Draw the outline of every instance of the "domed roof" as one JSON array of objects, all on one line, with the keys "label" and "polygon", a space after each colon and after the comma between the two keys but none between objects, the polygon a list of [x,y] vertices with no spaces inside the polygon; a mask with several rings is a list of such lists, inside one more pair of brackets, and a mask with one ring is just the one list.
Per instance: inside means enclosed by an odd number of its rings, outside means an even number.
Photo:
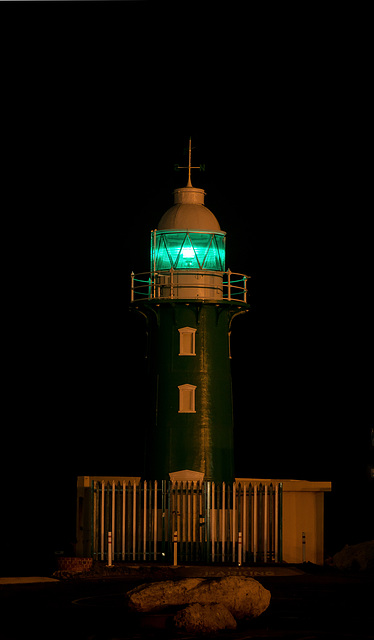
[{"label": "domed roof", "polygon": [[213,213],[203,205],[185,204],[178,204],[171,207],[162,217],[158,225],[158,230],[169,230],[173,229],[178,230],[191,230],[214,231],[220,231],[220,227],[218,222]]},{"label": "domed roof", "polygon": [[209,209],[204,206],[204,190],[191,187],[187,187],[174,190],[174,204],[162,217],[158,225],[158,230],[190,230],[213,231],[221,231],[220,226],[215,216]]}]

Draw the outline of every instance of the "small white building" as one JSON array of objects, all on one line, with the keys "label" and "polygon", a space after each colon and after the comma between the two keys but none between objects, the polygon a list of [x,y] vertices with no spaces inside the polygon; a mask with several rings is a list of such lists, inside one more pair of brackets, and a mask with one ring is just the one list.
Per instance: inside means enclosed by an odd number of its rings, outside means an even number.
[{"label": "small white building", "polygon": [[283,496],[282,513],[283,562],[291,563],[309,562],[322,565],[324,561],[324,494],[331,491],[331,482],[296,480],[245,478],[237,478],[236,483],[266,485],[282,483],[282,492]]}]

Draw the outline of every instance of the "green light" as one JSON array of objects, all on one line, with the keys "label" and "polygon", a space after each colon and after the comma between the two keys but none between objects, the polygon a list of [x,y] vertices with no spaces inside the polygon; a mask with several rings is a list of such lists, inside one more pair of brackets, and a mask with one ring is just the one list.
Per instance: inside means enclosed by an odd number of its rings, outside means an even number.
[{"label": "green light", "polygon": [[188,248],[184,247],[182,249],[182,255],[184,259],[189,259],[194,257],[195,255],[194,249],[191,247],[192,248],[186,247]]},{"label": "green light", "polygon": [[187,231],[157,231],[152,233],[151,242],[151,269],[157,271],[175,269],[201,269],[225,271],[225,235],[223,232],[219,233],[206,233]]}]

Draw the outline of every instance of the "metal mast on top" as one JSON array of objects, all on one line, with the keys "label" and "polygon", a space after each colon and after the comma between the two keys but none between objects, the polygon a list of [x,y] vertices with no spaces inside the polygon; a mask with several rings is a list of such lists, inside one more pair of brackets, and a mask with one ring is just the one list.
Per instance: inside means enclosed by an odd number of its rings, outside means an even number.
[{"label": "metal mast on top", "polygon": [[188,180],[187,187],[192,187],[191,178],[191,169],[197,169],[201,170],[201,166],[191,166],[191,159],[192,151],[191,140],[191,136],[189,139],[189,156],[188,167],[181,167],[178,165],[177,169],[188,169]]}]

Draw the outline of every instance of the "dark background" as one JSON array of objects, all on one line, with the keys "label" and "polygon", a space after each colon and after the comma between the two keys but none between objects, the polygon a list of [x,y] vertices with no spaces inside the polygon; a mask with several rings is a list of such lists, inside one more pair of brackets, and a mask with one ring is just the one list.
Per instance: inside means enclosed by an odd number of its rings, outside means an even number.
[{"label": "dark background", "polygon": [[[365,59],[365,38],[355,50],[346,39],[343,47],[301,47],[302,33],[295,48],[281,38],[276,48],[266,38],[248,39],[228,56],[228,44],[212,50],[206,43],[203,25],[195,29],[192,54],[176,55],[155,37],[148,39],[138,15],[121,10],[123,33],[115,26],[118,16],[106,14],[104,25],[91,33],[68,21],[69,46],[56,28],[34,40],[8,78],[4,183],[6,191],[3,219],[4,287],[3,470],[3,533],[13,552],[3,563],[2,574],[44,568],[56,550],[70,551],[75,535],[75,486],[77,474],[141,475],[148,393],[144,373],[142,322],[129,312],[130,272],[148,271],[150,232],[173,202],[172,190],[187,183],[186,172],[174,172],[174,163],[185,164],[189,135],[193,144],[193,164],[205,164],[206,172],[193,171],[192,183],[208,192],[205,201],[227,233],[227,268],[250,275],[251,311],[233,323],[232,362],[237,476],[332,480],[332,493],[326,496],[326,553],[335,553],[345,544],[372,538],[373,483],[370,479],[373,375],[372,252],[372,178],[369,173],[368,92],[364,66],[354,62]],[[133,26],[138,37],[127,41]]]}]

